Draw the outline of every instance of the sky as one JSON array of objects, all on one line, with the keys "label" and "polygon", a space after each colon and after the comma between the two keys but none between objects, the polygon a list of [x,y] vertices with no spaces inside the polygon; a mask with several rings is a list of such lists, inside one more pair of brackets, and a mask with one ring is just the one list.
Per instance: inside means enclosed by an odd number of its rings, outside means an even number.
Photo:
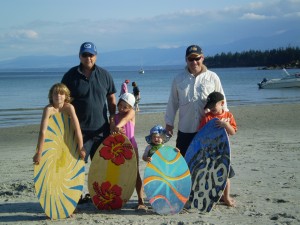
[{"label": "sky", "polygon": [[64,56],[78,54],[81,43],[88,41],[94,42],[100,52],[108,52],[128,49],[161,48],[175,48],[181,46],[187,46],[191,44],[199,44],[203,49],[207,46],[225,44],[244,39],[256,37],[276,37],[277,35],[294,32],[293,36],[287,36],[287,44],[292,37],[300,40],[300,0],[205,0],[152,0],[148,1],[138,0],[91,0],[87,1],[79,0],[2,0],[0,11],[0,60],[12,59],[20,56],[41,55],[47,55]]}]

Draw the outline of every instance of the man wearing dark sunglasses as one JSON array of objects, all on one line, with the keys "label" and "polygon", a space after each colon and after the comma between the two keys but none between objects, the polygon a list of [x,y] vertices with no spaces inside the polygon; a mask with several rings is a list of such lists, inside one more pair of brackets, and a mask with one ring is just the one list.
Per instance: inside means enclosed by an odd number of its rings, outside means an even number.
[{"label": "man wearing dark sunglasses", "polygon": [[[98,147],[102,142],[110,133],[110,124],[107,115],[107,109],[109,112],[109,119],[111,123],[114,119],[114,117],[116,110],[116,100],[115,96],[116,90],[113,79],[109,72],[95,64],[97,57],[97,47],[91,42],[85,42],[80,47],[79,54],[80,64],[72,68],[67,72],[64,75],[61,82],[65,84],[70,90],[73,101],[71,102],[75,108],[82,132],[84,145],[87,153],[85,158],[85,162],[88,163],[88,157],[90,157],[91,161]],[[90,201],[90,196],[87,191],[87,185],[85,185],[83,192],[84,193],[79,200],[78,204],[86,203]]]},{"label": "man wearing dark sunglasses", "polygon": [[176,146],[180,151],[183,156],[184,156],[193,138],[197,132],[197,125],[205,114],[204,109],[206,102],[207,96],[211,93],[215,91],[222,93],[224,96],[224,110],[228,111],[225,95],[219,78],[217,74],[207,69],[207,68],[203,63],[204,59],[204,55],[201,48],[196,45],[191,45],[186,50],[185,58],[186,64],[185,70],[177,75],[173,80],[170,94],[165,116],[166,129],[169,134],[173,136],[174,122],[177,111],[179,111],[178,130],[176,142]]},{"label": "man wearing dark sunglasses", "polygon": [[112,121],[116,111],[116,100],[115,96],[116,90],[113,79],[109,72],[95,64],[97,57],[97,47],[91,42],[85,42],[80,47],[79,53],[80,65],[71,68],[63,77],[61,82],[65,84],[70,89],[73,100],[72,103],[74,105],[80,124],[83,135],[84,143],[87,153],[85,160],[87,163],[88,159],[88,155],[92,159],[98,146],[101,144],[105,137],[109,135],[110,131],[110,127],[107,115],[107,109],[109,112],[110,118]]}]

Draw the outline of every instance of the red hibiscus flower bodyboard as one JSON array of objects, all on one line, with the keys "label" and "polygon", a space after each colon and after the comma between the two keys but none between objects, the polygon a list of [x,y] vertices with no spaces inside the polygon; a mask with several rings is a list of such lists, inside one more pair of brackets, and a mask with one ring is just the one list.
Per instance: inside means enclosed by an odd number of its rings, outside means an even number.
[{"label": "red hibiscus flower bodyboard", "polygon": [[107,137],[98,148],[91,163],[88,176],[88,188],[94,205],[100,210],[110,210],[122,208],[130,198],[132,195],[135,187],[137,175],[137,160],[135,152],[132,145],[126,136],[119,134],[115,134]]}]

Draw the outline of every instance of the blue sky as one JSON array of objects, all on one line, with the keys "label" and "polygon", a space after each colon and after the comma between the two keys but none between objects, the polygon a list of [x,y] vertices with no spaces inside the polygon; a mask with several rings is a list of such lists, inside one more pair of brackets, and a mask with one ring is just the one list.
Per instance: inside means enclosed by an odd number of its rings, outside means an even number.
[{"label": "blue sky", "polygon": [[287,36],[287,46],[292,39],[300,39],[300,0],[263,0],[259,1],[241,0],[154,0],[147,1],[137,0],[91,0],[87,1],[79,0],[50,0],[46,1],[38,0],[9,0],[1,2],[0,15],[0,61],[20,56],[37,55],[56,55],[61,56],[77,54],[81,43],[85,41],[93,41],[101,52],[105,52],[128,49],[136,49],[156,47],[163,48],[172,48],[195,43],[203,47],[214,45],[226,44],[247,38],[258,37],[274,37],[278,35],[294,31],[294,36]]}]

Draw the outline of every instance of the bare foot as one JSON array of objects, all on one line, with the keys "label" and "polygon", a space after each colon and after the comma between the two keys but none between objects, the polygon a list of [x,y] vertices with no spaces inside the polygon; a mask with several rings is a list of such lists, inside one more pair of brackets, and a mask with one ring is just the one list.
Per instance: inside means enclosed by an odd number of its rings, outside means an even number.
[{"label": "bare foot", "polygon": [[230,197],[226,198],[222,197],[221,199],[224,203],[226,205],[230,207],[236,207],[236,201],[232,198]]},{"label": "bare foot", "polygon": [[147,211],[148,209],[148,207],[147,206],[143,204],[139,204],[137,208],[137,210],[141,211],[139,210],[143,211]]}]

